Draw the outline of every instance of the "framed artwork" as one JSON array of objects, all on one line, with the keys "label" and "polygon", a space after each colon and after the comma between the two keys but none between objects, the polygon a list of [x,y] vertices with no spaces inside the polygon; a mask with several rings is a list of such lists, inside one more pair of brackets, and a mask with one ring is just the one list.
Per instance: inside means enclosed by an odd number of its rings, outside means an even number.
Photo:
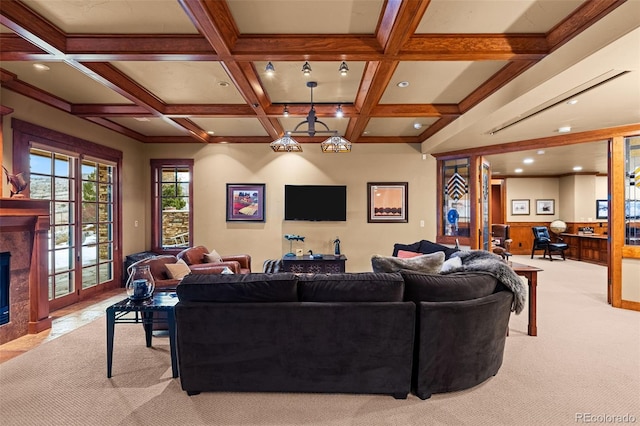
[{"label": "framed artwork", "polygon": [[227,212],[226,217],[226,221],[244,221],[265,222],[265,184],[226,184],[226,191],[227,195],[226,210]]},{"label": "framed artwork", "polygon": [[540,199],[536,201],[536,215],[551,215],[555,214],[555,200],[551,199]]},{"label": "framed artwork", "polygon": [[367,199],[368,223],[408,223],[408,182],[367,182],[367,189],[368,197]]},{"label": "framed artwork", "polygon": [[513,199],[512,202],[512,215],[529,215],[530,213],[530,200],[528,199]]},{"label": "framed artwork", "polygon": [[596,200],[596,218],[599,219],[607,219],[608,217],[608,200],[604,199],[598,199],[600,200]]}]

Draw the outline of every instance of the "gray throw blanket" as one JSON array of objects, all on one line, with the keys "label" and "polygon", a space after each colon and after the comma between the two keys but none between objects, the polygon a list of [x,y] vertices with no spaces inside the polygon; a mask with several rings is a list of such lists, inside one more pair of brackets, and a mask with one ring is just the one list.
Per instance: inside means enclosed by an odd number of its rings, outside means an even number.
[{"label": "gray throw blanket", "polygon": [[514,299],[511,310],[517,314],[521,312],[525,306],[526,294],[526,287],[520,277],[503,261],[501,257],[487,251],[479,250],[472,250],[468,251],[461,251],[453,253],[450,257],[459,257],[462,262],[462,267],[445,273],[450,273],[458,271],[484,271],[493,274],[497,279],[514,293]]}]

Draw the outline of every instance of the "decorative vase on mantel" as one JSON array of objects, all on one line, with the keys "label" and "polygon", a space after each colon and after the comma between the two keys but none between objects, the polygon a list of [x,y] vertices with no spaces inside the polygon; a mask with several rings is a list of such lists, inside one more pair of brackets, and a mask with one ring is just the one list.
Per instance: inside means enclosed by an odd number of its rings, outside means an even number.
[{"label": "decorative vase on mantel", "polygon": [[129,270],[129,277],[126,285],[126,289],[129,299],[136,301],[147,299],[152,296],[155,287],[155,283],[149,267],[148,265],[142,265],[138,266],[132,265]]}]

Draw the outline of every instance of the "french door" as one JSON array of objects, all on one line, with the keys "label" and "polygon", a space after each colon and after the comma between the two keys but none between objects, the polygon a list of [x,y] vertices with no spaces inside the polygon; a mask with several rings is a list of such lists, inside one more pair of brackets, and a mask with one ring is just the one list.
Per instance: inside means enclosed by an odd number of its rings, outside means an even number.
[{"label": "french door", "polygon": [[50,201],[50,220],[48,252],[48,280],[50,307],[53,310],[70,304],[90,295],[106,284],[113,283],[115,277],[114,256],[114,248],[116,200],[115,164],[106,161],[77,154],[53,151],[44,147],[32,146],[29,151],[30,185],[30,197],[36,199],[45,199]]}]

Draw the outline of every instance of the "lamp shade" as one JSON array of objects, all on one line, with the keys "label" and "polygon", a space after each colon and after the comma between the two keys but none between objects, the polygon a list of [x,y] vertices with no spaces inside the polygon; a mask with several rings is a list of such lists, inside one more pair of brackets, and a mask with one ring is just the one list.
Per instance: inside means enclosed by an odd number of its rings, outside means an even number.
[{"label": "lamp shade", "polygon": [[321,145],[322,152],[327,153],[331,152],[336,153],[343,153],[351,151],[351,142],[340,136],[334,135],[322,142]]},{"label": "lamp shade", "polygon": [[302,146],[288,134],[285,134],[284,136],[272,142],[269,146],[276,152],[302,152]]}]

